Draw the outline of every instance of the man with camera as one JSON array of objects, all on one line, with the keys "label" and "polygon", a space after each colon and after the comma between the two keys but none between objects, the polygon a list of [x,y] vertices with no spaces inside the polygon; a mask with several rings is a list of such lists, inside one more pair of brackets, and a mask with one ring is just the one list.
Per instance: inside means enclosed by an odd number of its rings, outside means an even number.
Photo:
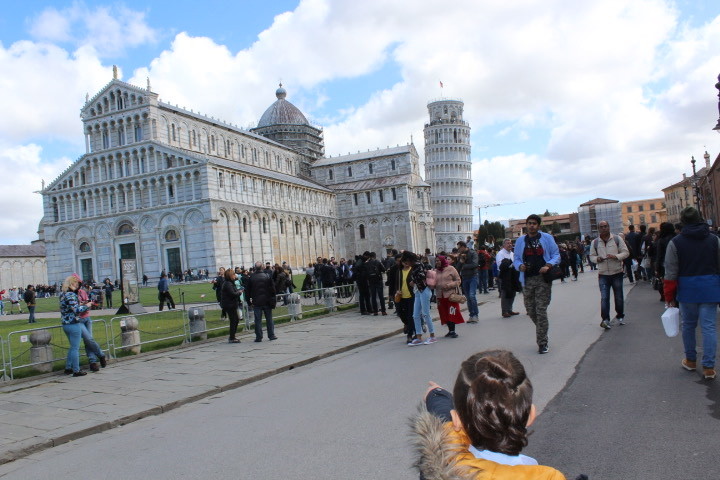
[{"label": "man with camera", "polygon": [[533,213],[526,220],[527,235],[519,237],[516,242],[514,253],[514,264],[516,269],[520,271],[520,280],[523,285],[524,304],[528,314],[536,327],[536,338],[539,354],[549,353],[548,340],[549,323],[547,315],[547,311],[551,298],[552,282],[546,280],[544,276],[551,268],[558,265],[560,261],[559,249],[554,238],[550,235],[540,231],[541,217]]}]

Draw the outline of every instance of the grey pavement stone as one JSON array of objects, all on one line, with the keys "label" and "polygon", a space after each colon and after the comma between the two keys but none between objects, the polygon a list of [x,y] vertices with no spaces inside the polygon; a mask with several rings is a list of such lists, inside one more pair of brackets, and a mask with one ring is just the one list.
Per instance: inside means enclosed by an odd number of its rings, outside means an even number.
[{"label": "grey pavement stone", "polygon": [[[271,342],[265,338],[262,343],[252,343],[252,331],[241,337],[243,343],[231,345],[223,338],[187,345],[178,349],[119,359],[100,372],[77,378],[54,374],[0,385],[0,464],[23,458],[29,454],[79,438],[165,412],[191,402],[202,400],[285,371],[401,333],[402,324],[394,315],[369,319],[353,310],[335,313],[329,316],[280,325],[276,329],[279,340]],[[1,467],[0,472],[11,470]]]}]

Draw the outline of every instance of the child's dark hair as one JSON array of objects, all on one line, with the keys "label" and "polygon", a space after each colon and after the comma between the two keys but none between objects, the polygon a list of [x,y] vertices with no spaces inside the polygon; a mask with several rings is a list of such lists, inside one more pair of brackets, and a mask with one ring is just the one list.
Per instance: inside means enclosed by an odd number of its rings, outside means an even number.
[{"label": "child's dark hair", "polygon": [[511,455],[518,455],[527,444],[527,425],[531,409],[533,389],[522,364],[511,352],[504,350],[492,350],[475,354],[463,362],[453,390],[454,404],[464,428],[474,447]]}]

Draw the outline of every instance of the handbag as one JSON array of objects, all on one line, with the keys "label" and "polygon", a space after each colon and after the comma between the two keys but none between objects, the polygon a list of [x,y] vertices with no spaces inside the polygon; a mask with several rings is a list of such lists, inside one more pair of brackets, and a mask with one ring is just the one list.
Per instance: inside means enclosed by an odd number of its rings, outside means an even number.
[{"label": "handbag", "polygon": [[448,299],[450,302],[462,304],[466,303],[467,299],[461,292],[459,287],[456,287],[456,288],[455,292],[451,293]]},{"label": "handbag", "polygon": [[402,295],[401,291],[396,291],[393,299],[395,304],[399,304],[400,303],[402,299]]},{"label": "handbag", "polygon": [[544,273],[543,276],[544,280],[548,283],[552,283],[555,280],[564,278],[564,274],[560,266],[556,265],[552,265],[549,270]]}]

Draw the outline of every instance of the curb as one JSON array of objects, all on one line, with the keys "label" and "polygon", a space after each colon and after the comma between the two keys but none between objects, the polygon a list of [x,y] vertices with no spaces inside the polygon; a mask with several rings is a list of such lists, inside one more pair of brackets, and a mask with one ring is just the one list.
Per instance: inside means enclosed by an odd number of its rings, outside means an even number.
[{"label": "curb", "polygon": [[17,443],[19,446],[0,453],[0,465],[5,464],[65,443],[99,433],[140,420],[144,418],[165,413],[187,404],[196,402],[205,398],[242,387],[299,367],[305,366],[332,356],[347,352],[391,337],[403,332],[402,328],[387,333],[366,339],[362,341],[302,360],[284,365],[266,372],[221,386],[212,388],[204,392],[193,395],[110,421],[104,422],[52,438],[37,437]]}]

